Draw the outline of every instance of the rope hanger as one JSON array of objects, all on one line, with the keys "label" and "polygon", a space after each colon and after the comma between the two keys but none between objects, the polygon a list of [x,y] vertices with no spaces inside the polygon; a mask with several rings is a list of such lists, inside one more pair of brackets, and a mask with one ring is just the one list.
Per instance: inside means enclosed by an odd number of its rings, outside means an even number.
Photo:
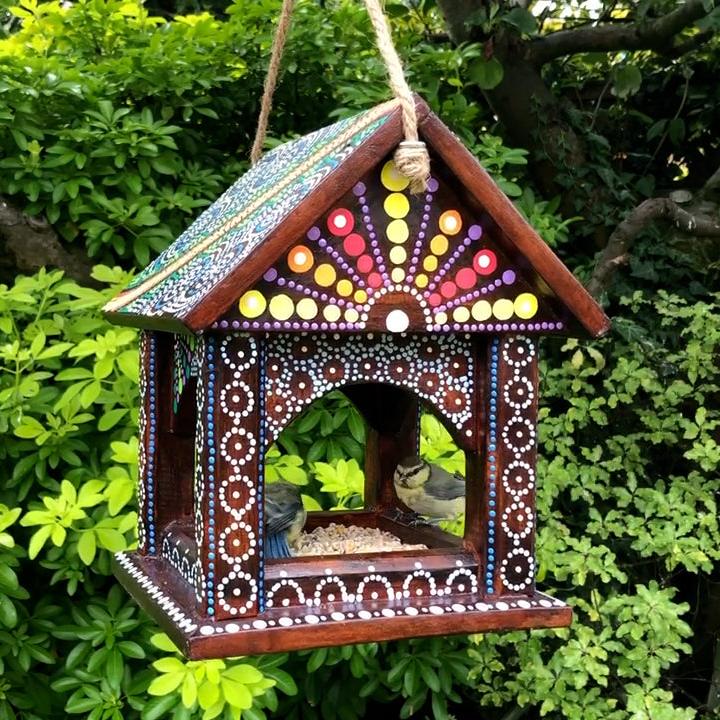
[{"label": "rope hanger", "polygon": [[[430,161],[426,146],[419,138],[416,110],[411,91],[404,76],[401,61],[393,44],[387,19],[384,14],[379,0],[363,0],[374,29],[378,48],[388,74],[390,87],[401,108],[404,137],[395,152],[394,159],[398,171],[410,180],[410,190],[414,193],[425,191],[430,174]],[[268,121],[279,73],[281,60],[291,21],[295,0],[283,0],[280,18],[273,41],[255,137],[250,156],[253,166],[260,159],[267,132]]]}]

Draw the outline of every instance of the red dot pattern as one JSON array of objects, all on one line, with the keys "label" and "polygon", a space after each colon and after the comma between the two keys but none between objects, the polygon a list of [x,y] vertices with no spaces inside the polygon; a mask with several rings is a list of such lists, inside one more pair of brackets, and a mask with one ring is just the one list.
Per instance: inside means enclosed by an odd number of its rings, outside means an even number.
[{"label": "red dot pattern", "polygon": [[491,250],[483,249],[476,254],[473,261],[474,268],[479,275],[490,275],[497,269],[497,256]]},{"label": "red dot pattern", "polygon": [[350,257],[356,257],[361,255],[365,250],[365,241],[362,236],[356,233],[351,233],[344,238],[343,245],[344,250]]},{"label": "red dot pattern", "polygon": [[351,212],[344,208],[340,208],[333,211],[328,218],[327,224],[330,232],[337,236],[343,237],[348,235],[352,232],[354,225],[354,218]]},{"label": "red dot pattern", "polygon": [[474,270],[470,268],[463,268],[458,271],[455,277],[455,281],[458,286],[463,289],[466,290],[473,288],[477,281],[477,276]]}]

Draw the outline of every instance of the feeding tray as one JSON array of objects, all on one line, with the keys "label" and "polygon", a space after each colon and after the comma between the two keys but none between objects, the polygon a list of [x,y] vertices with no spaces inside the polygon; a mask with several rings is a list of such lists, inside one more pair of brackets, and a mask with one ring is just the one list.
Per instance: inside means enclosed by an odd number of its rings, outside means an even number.
[{"label": "feeding tray", "polygon": [[[430,150],[432,175],[427,192],[413,196],[391,160],[402,133],[399,105],[390,102],[275,149],[248,172],[104,309],[112,321],[142,327],[138,550],[117,555],[116,573],[128,589],[190,657],[218,657],[417,636],[567,625],[571,609],[536,590],[534,561],[538,335],[583,332],[599,336],[609,323],[598,306],[515,209],[457,138],[418,100],[419,131]],[[368,423],[363,511],[308,514],[307,532],[334,524],[384,531],[417,549],[266,559],[264,551],[264,454],[285,427],[315,400],[338,388],[348,396]],[[435,412],[467,457],[465,536],[457,538],[437,528],[403,523],[391,478],[400,459],[417,452],[419,403]]]}]

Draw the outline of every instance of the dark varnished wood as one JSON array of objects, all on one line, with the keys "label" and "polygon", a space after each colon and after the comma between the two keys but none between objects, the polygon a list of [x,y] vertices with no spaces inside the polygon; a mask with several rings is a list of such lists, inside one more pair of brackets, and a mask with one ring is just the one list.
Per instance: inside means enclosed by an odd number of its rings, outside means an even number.
[{"label": "dark varnished wood", "polygon": [[250,256],[221,282],[216,285],[184,319],[184,323],[193,331],[199,331],[209,326],[226,312],[242,291],[252,286],[267,269],[268,265],[309,229],[318,216],[352,188],[358,177],[371,169],[377,162],[378,158],[383,157],[395,147],[402,137],[400,110],[396,109],[391,114],[387,121],[300,204],[284,222],[278,226]]},{"label": "dark varnished wood", "polygon": [[599,336],[607,332],[610,326],[610,321],[596,302],[522,216],[509,199],[499,189],[478,161],[460,141],[440,120],[437,116],[430,112],[419,124],[421,136],[446,163],[465,188],[473,194],[522,255],[524,255],[549,286],[563,301],[586,330],[593,336]]},{"label": "dark varnished wood", "polygon": [[346,386],[343,391],[354,404],[367,422],[369,436],[366,445],[365,468],[365,491],[364,495],[366,507],[385,509],[401,504],[394,491],[393,482],[394,471],[400,461],[416,452],[418,437],[417,419],[418,415],[418,401],[411,392],[389,385],[374,385],[366,383]]},{"label": "dark varnished wood", "polygon": [[[203,635],[198,626],[207,625],[207,620],[191,611],[189,617],[198,628],[188,633],[181,631],[157,598],[153,598],[125,568],[116,563],[115,572],[122,583],[187,656],[194,659],[268,653],[347,644],[384,641],[409,637],[475,633],[544,627],[562,627],[571,623],[572,613],[569,607],[510,607],[511,599],[507,609],[477,610],[439,614],[421,613],[413,617],[404,614],[386,618],[379,613],[389,604],[369,601],[363,605],[368,612],[378,612],[379,616],[369,620],[349,619],[345,621],[328,621],[313,625],[302,623],[283,627],[278,624],[280,617],[301,618],[311,612],[317,616],[326,616],[333,612],[353,612],[339,603],[331,603],[309,611],[305,608],[279,608],[264,612],[262,627],[254,628],[248,623],[249,629],[229,634],[225,632]],[[135,557],[143,572],[160,591],[191,606],[189,592],[176,584],[174,576],[160,562],[147,558]],[[450,603],[469,601],[466,595],[450,600],[435,600],[431,603],[438,608],[450,607]],[[545,601],[549,606],[551,602],[544,594],[534,593],[527,601]],[[241,629],[243,621],[238,620],[232,623]],[[218,623],[217,628],[225,628],[228,623]]]}]

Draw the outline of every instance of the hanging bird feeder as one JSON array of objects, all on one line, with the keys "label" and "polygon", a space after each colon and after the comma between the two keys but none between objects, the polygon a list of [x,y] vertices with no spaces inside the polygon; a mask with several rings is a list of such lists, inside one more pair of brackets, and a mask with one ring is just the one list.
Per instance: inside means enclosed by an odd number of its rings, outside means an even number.
[{"label": "hanging bird feeder", "polygon": [[[408,137],[408,93],[399,98],[274,149],[263,157],[104,309],[112,321],[142,328],[138,551],[116,555],[116,571],[122,583],[191,658],[221,657],[420,636],[568,625],[571,609],[536,589],[534,549],[537,434],[538,336],[549,334],[603,334],[610,325],[601,309],[529,225],[465,147],[417,97],[411,99],[416,135],[410,134],[410,163],[394,153]],[[264,453],[286,426],[315,400],[336,388],[346,393],[367,421],[364,510],[308,513],[306,530],[335,525],[381,529],[413,548],[362,554],[267,558],[264,537]],[[418,444],[418,402],[435,411],[467,458],[466,532],[460,539],[435,527],[407,521],[392,485],[395,468]],[[424,143],[418,170],[417,143]]]}]

